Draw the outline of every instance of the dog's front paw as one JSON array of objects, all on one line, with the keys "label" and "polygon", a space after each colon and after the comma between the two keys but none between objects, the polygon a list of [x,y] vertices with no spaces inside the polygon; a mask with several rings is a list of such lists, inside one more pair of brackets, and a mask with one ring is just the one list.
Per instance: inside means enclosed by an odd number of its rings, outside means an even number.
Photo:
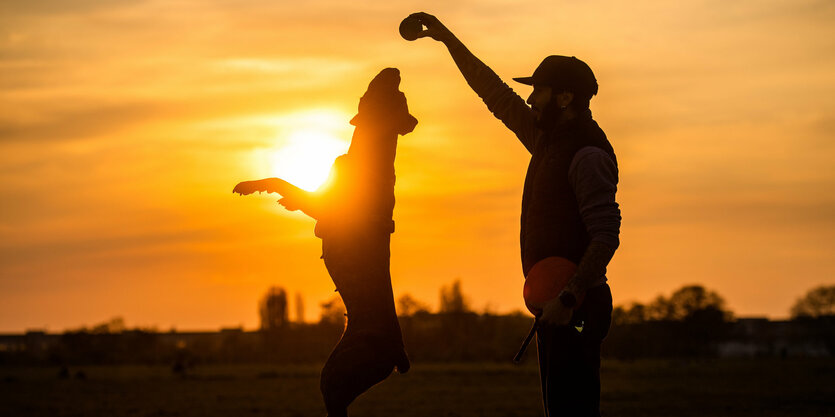
[{"label": "dog's front paw", "polygon": [[239,183],[234,187],[233,192],[242,195],[248,195],[253,193],[257,191],[263,191],[262,187],[259,186],[259,181],[245,181]]}]

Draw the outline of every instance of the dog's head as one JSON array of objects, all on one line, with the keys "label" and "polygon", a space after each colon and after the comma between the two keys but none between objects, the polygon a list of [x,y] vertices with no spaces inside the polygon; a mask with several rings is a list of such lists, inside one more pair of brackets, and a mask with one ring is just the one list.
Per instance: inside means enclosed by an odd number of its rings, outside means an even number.
[{"label": "dog's head", "polygon": [[409,112],[405,95],[398,89],[401,80],[399,70],[395,68],[386,68],[381,71],[370,83],[366,92],[360,100],[358,113],[351,121],[352,125],[372,128],[404,135],[410,132],[415,128],[417,121]]}]

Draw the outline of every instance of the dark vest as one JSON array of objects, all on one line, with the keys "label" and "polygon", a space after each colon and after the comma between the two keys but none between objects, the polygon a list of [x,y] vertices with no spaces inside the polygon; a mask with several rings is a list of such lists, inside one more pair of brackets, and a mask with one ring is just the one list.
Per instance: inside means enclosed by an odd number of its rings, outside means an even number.
[{"label": "dark vest", "polygon": [[591,239],[580,216],[577,200],[569,180],[568,173],[570,165],[576,153],[581,149],[588,146],[598,147],[604,151],[617,163],[613,149],[605,134],[591,117],[590,113],[578,117],[542,136],[535,145],[525,179],[522,203],[520,240],[523,271],[526,276],[535,263],[549,256],[565,257],[578,265]]}]

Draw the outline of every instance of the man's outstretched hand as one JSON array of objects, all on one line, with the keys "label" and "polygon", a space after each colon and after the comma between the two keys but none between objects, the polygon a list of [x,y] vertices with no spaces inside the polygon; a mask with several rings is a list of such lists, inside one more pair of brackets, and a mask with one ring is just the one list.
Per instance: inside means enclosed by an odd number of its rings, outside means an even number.
[{"label": "man's outstretched hand", "polygon": [[422,12],[418,12],[410,15],[409,18],[417,19],[421,24],[427,28],[418,34],[417,38],[429,37],[440,42],[446,43],[457,39],[452,33],[452,32],[443,25],[438,18],[430,14]]}]

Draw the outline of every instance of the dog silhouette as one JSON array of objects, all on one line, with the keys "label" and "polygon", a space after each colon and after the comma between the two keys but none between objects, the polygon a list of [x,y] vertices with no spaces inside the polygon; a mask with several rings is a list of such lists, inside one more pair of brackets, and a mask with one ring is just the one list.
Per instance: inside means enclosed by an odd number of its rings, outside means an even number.
[{"label": "dog silhouette", "polygon": [[278,178],[241,182],[232,191],[242,195],[256,192],[275,192],[283,196],[278,202],[290,210],[300,210],[317,220],[314,232],[322,241],[322,257],[329,273],[346,306],[347,325],[340,340],[331,353],[322,371],[320,386],[329,417],[347,416],[347,406],[369,388],[387,378],[394,369],[403,374],[410,368],[395,310],[390,273],[390,237],[394,230],[393,220],[395,172],[394,165],[398,136],[407,134],[415,128],[417,120],[409,114],[405,95],[399,91],[400,73],[396,68],[386,68],[375,77],[360,100],[358,113],[350,122],[355,128],[348,152],[335,160],[327,181],[314,192],[306,191]]}]

